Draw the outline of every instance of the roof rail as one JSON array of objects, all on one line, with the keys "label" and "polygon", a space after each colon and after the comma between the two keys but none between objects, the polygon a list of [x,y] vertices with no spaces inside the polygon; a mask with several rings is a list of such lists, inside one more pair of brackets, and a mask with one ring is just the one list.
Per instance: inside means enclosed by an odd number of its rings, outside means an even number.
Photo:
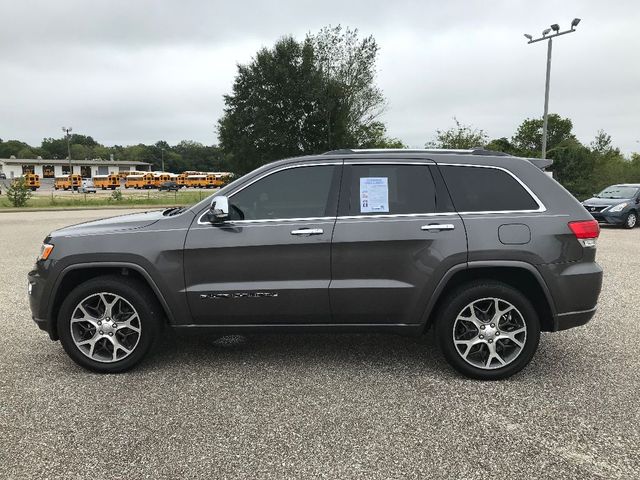
[{"label": "roof rail", "polygon": [[[406,154],[417,153],[440,154],[477,155],[505,157],[513,157],[513,155],[498,151],[489,150],[482,148],[474,148],[472,149],[339,149],[326,152],[322,155],[368,154],[373,153],[387,153]],[[549,159],[531,158],[525,158],[537,167],[543,170],[552,165],[553,161]]]},{"label": "roof rail", "polygon": [[498,156],[510,156],[512,155],[502,152],[478,148],[472,149],[339,149],[326,152],[323,155],[350,154],[388,153],[419,153],[442,154],[454,154],[475,155]]}]

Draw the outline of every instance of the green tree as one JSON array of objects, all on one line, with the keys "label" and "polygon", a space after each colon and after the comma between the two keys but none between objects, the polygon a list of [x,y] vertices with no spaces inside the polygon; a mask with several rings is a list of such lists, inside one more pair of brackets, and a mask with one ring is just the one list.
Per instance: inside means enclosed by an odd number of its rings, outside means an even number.
[{"label": "green tree", "polygon": [[28,147],[25,147],[18,152],[17,157],[17,158],[22,159],[33,159],[37,157],[32,148]]},{"label": "green tree", "polygon": [[31,196],[32,192],[29,186],[28,186],[24,177],[19,177],[11,182],[8,187],[6,194],[11,204],[15,207],[24,207]]},{"label": "green tree", "polygon": [[27,143],[16,140],[9,140],[4,142],[0,143],[0,158],[10,158],[12,155],[18,157],[19,152],[22,150],[31,148]]},{"label": "green tree", "polygon": [[[512,143],[524,156],[535,157],[540,156],[542,148],[542,142],[543,118],[529,118],[524,120],[517,130],[512,139]],[[547,139],[547,152],[548,152],[565,141],[570,140],[576,140],[572,132],[572,121],[568,118],[563,118],[556,114],[548,114]]]},{"label": "green tree", "polygon": [[272,49],[262,48],[249,65],[240,65],[231,94],[224,96],[225,108],[224,115],[219,121],[219,133],[220,143],[224,150],[231,154],[237,171],[243,173],[263,164],[278,158],[318,152],[326,143],[324,134],[325,114],[317,107],[322,98],[322,77],[315,64],[313,49],[310,42],[299,43],[293,37],[285,37],[278,41]]},{"label": "green tree", "polygon": [[571,138],[554,147],[549,153],[548,157],[554,161],[550,169],[554,173],[554,178],[579,199],[589,198],[595,189],[593,182],[594,172],[596,164],[596,157],[590,150],[575,139]]},{"label": "green tree", "polygon": [[429,148],[458,149],[469,149],[479,147],[483,147],[487,144],[488,136],[482,129],[478,129],[470,125],[461,124],[455,116],[454,119],[455,126],[445,130],[436,130],[436,137],[435,141],[427,142],[425,146]]},{"label": "green tree", "polygon": [[614,147],[611,136],[601,129],[597,132],[596,136],[590,145],[591,150],[597,153],[605,155],[620,155],[620,150]]},{"label": "green tree", "polygon": [[93,157],[92,152],[92,148],[81,144],[73,144],[70,146],[71,150],[71,158],[77,160],[90,159]]},{"label": "green tree", "polygon": [[376,120],[384,110],[386,105],[382,91],[375,84],[375,67],[379,48],[373,36],[360,39],[357,29],[344,28],[339,25],[335,27],[324,27],[315,35],[308,35],[307,40],[313,47],[315,63],[321,74],[324,94],[324,103],[323,108],[325,112],[327,142],[325,148],[330,149],[352,146],[363,146],[377,143],[386,136],[385,125]]},{"label": "green tree", "polygon": [[382,93],[375,85],[375,64],[378,48],[373,37],[359,38],[357,30],[338,28],[326,28],[300,42],[291,37],[282,38],[270,49],[262,48],[249,65],[240,65],[230,94],[224,96],[225,110],[217,125],[224,163],[232,163],[234,172],[242,173],[275,159],[291,156],[317,153],[338,148],[353,148],[382,145],[400,146],[401,142],[387,137],[384,124],[376,120],[384,108]]},{"label": "green tree", "polygon": [[510,140],[505,137],[494,139],[488,142],[484,147],[488,150],[496,151],[518,156],[521,153]]}]

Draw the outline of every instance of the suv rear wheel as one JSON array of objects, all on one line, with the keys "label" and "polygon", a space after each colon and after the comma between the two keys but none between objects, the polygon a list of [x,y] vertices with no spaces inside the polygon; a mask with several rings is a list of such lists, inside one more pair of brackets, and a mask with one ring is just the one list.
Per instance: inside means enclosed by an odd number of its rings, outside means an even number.
[{"label": "suv rear wheel", "polygon": [[494,380],[506,378],[518,372],[529,363],[537,348],[540,334],[540,323],[536,312],[529,300],[519,291],[508,285],[492,281],[479,281],[466,284],[459,288],[445,300],[436,328],[438,342],[446,359],[459,372],[471,378],[487,380]]},{"label": "suv rear wheel", "polygon": [[145,286],[136,281],[125,277],[105,276],[90,280],[76,287],[63,302],[58,315],[58,333],[64,349],[75,362],[88,369],[102,373],[115,373],[127,370],[138,364],[148,351],[158,334],[160,324],[158,303]]}]

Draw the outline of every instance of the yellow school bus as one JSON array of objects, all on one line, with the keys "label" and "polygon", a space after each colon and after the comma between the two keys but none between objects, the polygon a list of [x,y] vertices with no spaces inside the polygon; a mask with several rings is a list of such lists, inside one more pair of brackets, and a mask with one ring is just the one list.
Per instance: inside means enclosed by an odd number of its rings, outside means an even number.
[{"label": "yellow school bus", "polygon": [[125,188],[133,188],[140,189],[142,188],[146,189],[150,188],[154,188],[154,175],[151,173],[147,173],[145,174],[140,174],[130,175],[126,177]]},{"label": "yellow school bus", "polygon": [[72,189],[77,190],[82,183],[82,178],[80,174],[76,174],[57,177],[55,177],[54,182],[54,189],[57,190],[61,189],[66,190]]},{"label": "yellow school bus", "polygon": [[147,172],[132,170],[130,171],[119,171],[119,173],[115,174],[121,179],[126,179],[127,176],[134,175],[143,175],[147,173]]},{"label": "yellow school bus", "polygon": [[196,188],[207,188],[207,174],[195,174],[193,175],[188,175],[186,181],[186,186]]},{"label": "yellow school bus", "polygon": [[93,178],[94,186],[103,190],[109,189],[113,190],[120,186],[120,177],[116,174],[111,174],[107,175],[95,175]]},{"label": "yellow school bus", "polygon": [[214,187],[221,187],[225,185],[230,181],[233,176],[234,175],[230,172],[211,172],[207,173],[210,175],[214,175],[215,179],[213,183]]},{"label": "yellow school bus", "polygon": [[41,186],[40,182],[40,178],[39,175],[32,173],[25,173],[23,176],[25,180],[27,187],[34,191]]},{"label": "yellow school bus", "polygon": [[163,183],[172,179],[171,174],[162,172],[163,173],[155,173],[153,174],[154,182],[154,186],[157,188]]},{"label": "yellow school bus", "polygon": [[178,174],[175,180],[179,187],[182,188],[187,186],[187,179],[188,175],[187,173]]}]

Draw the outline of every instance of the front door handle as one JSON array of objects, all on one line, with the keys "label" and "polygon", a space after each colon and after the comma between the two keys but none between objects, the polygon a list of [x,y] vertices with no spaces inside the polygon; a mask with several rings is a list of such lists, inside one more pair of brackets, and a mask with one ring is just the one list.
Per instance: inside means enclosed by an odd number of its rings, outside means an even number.
[{"label": "front door handle", "polygon": [[292,235],[319,235],[323,234],[323,229],[319,228],[307,228],[303,229],[293,230],[291,232]]},{"label": "front door handle", "polygon": [[436,231],[447,230],[451,230],[455,229],[455,225],[453,224],[428,224],[430,225],[425,225],[421,226],[421,230],[426,231]]}]

